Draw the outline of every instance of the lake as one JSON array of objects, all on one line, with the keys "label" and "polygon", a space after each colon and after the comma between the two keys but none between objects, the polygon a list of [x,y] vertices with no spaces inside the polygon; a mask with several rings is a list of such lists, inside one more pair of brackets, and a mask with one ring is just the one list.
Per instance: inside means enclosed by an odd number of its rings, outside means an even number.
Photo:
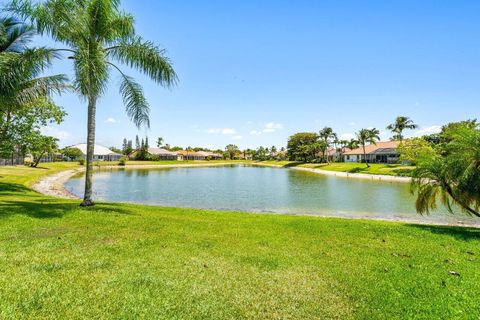
[{"label": "lake", "polygon": [[[438,223],[476,223],[474,219],[462,214],[454,216],[448,213],[442,207],[430,216],[421,216],[416,213],[414,205],[414,197],[409,193],[409,183],[400,183],[384,182],[329,176],[308,172],[283,168],[258,167],[245,165],[230,165],[218,167],[191,167],[148,169],[102,169],[94,172],[94,198],[98,200],[167,206],[257,212],[269,212],[283,214],[299,214],[359,218],[370,218]],[[78,174],[65,183],[66,189],[78,196],[83,195],[84,181],[84,174]]]}]

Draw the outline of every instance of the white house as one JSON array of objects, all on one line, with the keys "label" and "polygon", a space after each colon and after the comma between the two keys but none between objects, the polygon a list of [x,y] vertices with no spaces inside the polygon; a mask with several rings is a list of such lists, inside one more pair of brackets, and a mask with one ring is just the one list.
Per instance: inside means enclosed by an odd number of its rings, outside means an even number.
[{"label": "white house", "polygon": [[364,159],[365,155],[362,147],[344,152],[344,162],[358,162],[381,163],[396,163],[399,159],[399,155],[397,149],[400,143],[399,141],[386,141],[384,142],[378,142],[375,144],[366,145],[365,150],[366,158]]},{"label": "white house", "polygon": [[[96,161],[117,161],[123,156],[120,154],[116,153],[112,151],[106,147],[99,145],[95,144],[94,147],[94,155],[93,160]],[[83,154],[83,158],[85,158],[87,153],[87,144],[83,143],[84,144],[79,144],[71,146],[68,147],[71,148],[75,148],[79,149],[82,153]]]}]

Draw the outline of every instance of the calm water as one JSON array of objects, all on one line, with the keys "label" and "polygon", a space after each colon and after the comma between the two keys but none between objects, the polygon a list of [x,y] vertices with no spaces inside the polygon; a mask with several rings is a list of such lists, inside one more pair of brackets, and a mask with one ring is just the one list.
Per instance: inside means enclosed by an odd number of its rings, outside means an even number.
[{"label": "calm water", "polygon": [[[413,196],[409,192],[409,185],[404,183],[374,182],[366,180],[347,179],[294,170],[285,169],[245,166],[227,166],[221,167],[176,168],[166,169],[113,169],[94,172],[94,193],[97,200],[151,204],[167,206],[235,210],[258,212],[269,212],[295,214],[392,219],[441,223],[474,223],[475,220],[463,215],[453,216],[442,209],[428,217],[422,217],[415,212]],[[82,196],[85,176],[81,174],[70,179],[66,184],[66,189],[77,195]]]}]

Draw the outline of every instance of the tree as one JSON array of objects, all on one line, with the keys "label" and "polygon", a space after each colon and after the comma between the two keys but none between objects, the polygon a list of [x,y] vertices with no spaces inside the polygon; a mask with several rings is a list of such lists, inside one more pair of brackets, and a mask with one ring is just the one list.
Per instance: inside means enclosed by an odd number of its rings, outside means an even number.
[{"label": "tree", "polygon": [[422,157],[427,155],[432,156],[435,152],[432,146],[429,142],[422,138],[413,138],[404,140],[398,147],[398,151],[400,155],[400,161],[407,162],[412,164],[416,164],[417,160]]},{"label": "tree", "polygon": [[346,142],[345,147],[346,147],[351,150],[355,149],[359,147],[359,141],[355,139],[350,139],[350,140]]},{"label": "tree", "polygon": [[41,135],[39,132],[34,132],[29,138],[25,146],[26,150],[33,156],[33,161],[31,164],[32,167],[37,167],[40,161],[45,154],[51,153],[57,151],[57,143],[58,139],[54,138],[55,137]]},{"label": "tree", "polygon": [[363,161],[365,161],[367,167],[371,167],[370,166],[366,158],[366,145],[369,144],[376,144],[376,142],[380,140],[379,134],[380,134],[379,130],[374,128],[372,129],[362,129],[356,134],[359,145],[361,145],[363,150]]},{"label": "tree", "polygon": [[404,137],[403,136],[403,131],[406,129],[417,129],[418,125],[413,122],[409,117],[403,116],[398,116],[395,121],[395,122],[387,126],[387,129],[393,132],[394,134],[395,135],[391,138],[394,140],[398,140],[403,141]]},{"label": "tree", "polygon": [[51,64],[56,55],[52,49],[44,48],[28,48],[31,38],[35,35],[35,31],[31,26],[12,18],[0,18],[0,151],[3,155],[11,153],[22,144],[26,143],[30,135],[49,123],[55,122],[60,123],[66,113],[52,101],[51,96],[56,93],[61,93],[68,89],[65,76],[60,74],[51,76],[40,76]]},{"label": "tree", "polygon": [[126,155],[127,154],[126,152],[128,148],[128,142],[126,138],[123,139],[122,148],[122,154]]},{"label": "tree", "polygon": [[323,155],[323,161],[328,162],[328,158],[327,154],[329,146],[330,146],[331,142],[337,140],[337,135],[332,131],[334,130],[330,127],[324,127],[319,133],[319,139],[323,141],[321,150]]},{"label": "tree", "polygon": [[122,154],[122,150],[119,149],[114,146],[111,146],[109,149],[113,152],[115,153]]},{"label": "tree", "polygon": [[148,135],[147,137],[146,135],[145,142],[145,148],[148,149],[149,147]]},{"label": "tree", "polygon": [[230,160],[234,160],[236,155],[240,152],[239,148],[235,145],[234,144],[230,144],[225,147],[225,151],[227,155]]},{"label": "tree", "polygon": [[135,142],[135,147],[137,150],[141,148],[140,140],[138,136],[139,135],[136,135]]},{"label": "tree", "polygon": [[83,154],[81,150],[77,148],[67,147],[61,150],[61,151],[63,155],[71,160],[77,160],[83,156]]},{"label": "tree", "polygon": [[164,140],[162,137],[158,137],[156,143],[158,148],[162,147]]},{"label": "tree", "polygon": [[84,198],[81,206],[88,206],[95,205],[92,198],[93,170],[93,159],[95,139],[95,125],[97,101],[106,90],[110,74],[112,69],[118,71],[121,78],[120,93],[123,98],[127,114],[137,127],[149,126],[149,105],[143,93],[141,86],[131,77],[125,74],[115,62],[134,68],[142,72],[159,84],[165,86],[172,86],[176,81],[176,75],[164,51],[160,49],[151,42],[144,40],[135,33],[133,16],[125,13],[119,8],[120,0],[48,0],[41,2],[34,2],[30,0],[12,0],[9,10],[33,22],[40,33],[49,35],[55,40],[68,46],[65,50],[73,62],[74,70],[74,84],[80,96],[88,102],[87,143],[87,161]]},{"label": "tree", "polygon": [[300,133],[297,133],[289,137],[288,141],[287,146],[288,153],[290,160],[297,161],[302,161],[306,162],[311,161],[315,158],[316,153],[315,151],[320,149],[320,145],[318,143],[319,138],[318,134],[309,132],[304,132]]},{"label": "tree", "polygon": [[480,218],[480,131],[478,124],[474,127],[465,122],[450,124],[444,127],[440,135],[444,142],[435,146],[433,155],[429,152],[418,156],[416,168],[413,172],[412,193],[417,194],[416,205],[417,212],[424,214],[429,214],[431,210],[436,208],[438,199],[446,206],[450,213],[454,213],[454,205],[460,207],[462,211]]}]

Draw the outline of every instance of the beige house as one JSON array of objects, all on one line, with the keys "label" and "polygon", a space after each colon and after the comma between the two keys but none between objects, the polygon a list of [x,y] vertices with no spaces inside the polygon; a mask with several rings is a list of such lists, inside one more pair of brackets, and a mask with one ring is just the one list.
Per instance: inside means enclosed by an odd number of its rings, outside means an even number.
[{"label": "beige house", "polygon": [[162,148],[148,148],[148,153],[152,155],[156,156],[161,160],[183,160],[183,156],[178,154],[177,152],[173,152]]},{"label": "beige house", "polygon": [[378,142],[375,144],[366,145],[365,148],[366,157],[365,158],[363,147],[361,147],[351,150],[347,151],[343,154],[344,156],[344,162],[357,162],[380,163],[394,163],[398,162],[399,158],[399,154],[397,150],[400,143],[400,141],[384,141],[382,142]]}]

